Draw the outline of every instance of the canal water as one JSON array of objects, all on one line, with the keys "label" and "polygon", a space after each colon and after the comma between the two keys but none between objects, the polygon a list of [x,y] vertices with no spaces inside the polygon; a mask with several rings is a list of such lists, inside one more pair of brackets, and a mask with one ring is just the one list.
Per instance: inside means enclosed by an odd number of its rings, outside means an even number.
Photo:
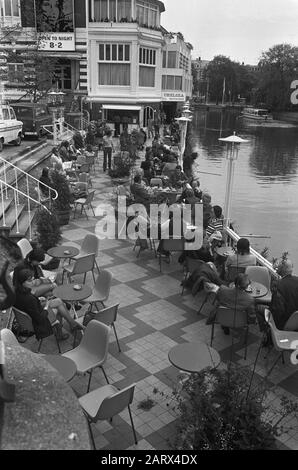
[{"label": "canal water", "polygon": [[193,116],[193,128],[199,157],[195,162],[193,170],[199,177],[202,189],[212,195],[212,204],[224,205],[227,161],[226,156],[226,145],[218,140],[221,137],[227,137],[236,130],[236,134],[249,141],[240,145],[238,156],[235,167],[231,212],[231,219],[238,234],[249,238],[251,245],[260,252],[266,247],[269,248],[268,260],[280,257],[283,252],[287,251],[295,266],[296,274],[298,271],[298,127],[290,124],[278,122],[259,124],[244,119],[236,112],[228,111],[220,112],[214,111],[196,110]]}]

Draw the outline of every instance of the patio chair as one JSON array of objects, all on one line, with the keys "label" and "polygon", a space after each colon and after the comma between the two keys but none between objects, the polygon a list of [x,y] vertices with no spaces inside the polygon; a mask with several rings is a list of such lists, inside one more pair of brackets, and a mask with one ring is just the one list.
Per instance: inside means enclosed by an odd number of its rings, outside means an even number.
[{"label": "patio chair", "polygon": [[[184,250],[185,241],[184,238],[174,238],[170,239],[163,239],[163,251],[167,251],[171,253],[172,252],[183,252]],[[161,265],[162,255],[161,250],[159,250],[159,262],[160,272],[162,272],[161,269]]]},{"label": "patio chair", "polygon": [[272,296],[271,291],[271,280],[269,272],[267,268],[263,266],[247,266],[245,272],[251,281],[255,281],[260,283],[265,286],[268,290],[267,294],[265,296],[258,298],[255,299],[257,303],[261,304],[270,305]]},{"label": "patio chair", "polygon": [[17,244],[19,247],[21,251],[23,259],[25,259],[29,253],[33,250],[33,248],[30,242],[25,238],[23,238],[17,242]]},{"label": "patio chair", "polygon": [[0,340],[2,340],[2,341],[10,346],[19,346],[19,343],[16,337],[13,332],[9,329],[7,328],[3,328],[0,332]]},{"label": "patio chair", "polygon": [[[12,307],[12,311],[16,320],[18,327],[16,337],[17,341],[21,342],[25,342],[28,338],[28,337],[24,340],[20,341],[21,332],[25,330],[29,333],[33,333],[38,341],[39,341],[38,348],[37,352],[40,352],[43,340],[47,337],[53,334],[55,337],[59,353],[61,354],[61,351],[57,336],[56,335],[56,331],[54,327],[50,335],[42,336],[36,335],[33,326],[31,318],[28,314],[20,310],[15,307]],[[52,327],[59,323],[57,319],[56,321],[52,323]]]},{"label": "patio chair", "polygon": [[82,256],[90,254],[95,254],[95,264],[99,274],[100,270],[99,267],[97,263],[96,258],[98,255],[99,244],[99,240],[97,236],[93,234],[87,234],[83,240],[80,252],[77,256],[76,256],[71,259],[77,259]]},{"label": "patio chair", "polygon": [[71,282],[71,277],[75,275],[82,274],[84,274],[83,284],[84,282],[85,284],[87,272],[91,271],[92,273],[93,279],[95,283],[94,269],[95,261],[95,255],[96,254],[92,253],[87,255],[81,256],[75,259],[74,263],[71,265],[65,266],[63,267],[62,278],[62,285],[64,281],[64,275],[66,272],[69,282]]},{"label": "patio chair", "polygon": [[85,197],[77,199],[74,202],[74,217],[72,218],[75,218],[76,210],[78,205],[81,205],[81,214],[83,213],[83,209],[88,220],[88,215],[85,207],[86,207],[92,210],[94,218],[95,216],[95,214],[94,209],[91,203],[94,197],[95,191],[92,191]]},{"label": "patio chair", "polygon": [[204,261],[197,259],[186,257],[184,264],[185,273],[184,278],[182,282],[182,290],[181,295],[183,295],[185,289],[185,285],[188,278],[200,265],[204,264]]},{"label": "patio chair", "polygon": [[75,363],[77,367],[77,374],[82,374],[89,373],[89,377],[87,389],[89,393],[93,370],[98,367],[100,367],[105,377],[107,383],[109,384],[109,381],[104,369],[103,366],[106,361],[108,352],[110,329],[110,327],[96,320],[91,320],[88,324],[86,328],[80,344],[75,348],[63,354],[63,356],[72,359]]},{"label": "patio chair", "polygon": [[211,334],[211,340],[210,345],[212,346],[213,341],[214,337],[214,327],[216,323],[221,325],[223,327],[234,329],[243,328],[245,331],[245,336],[244,343],[245,347],[244,358],[246,361],[247,353],[247,345],[249,326],[248,320],[248,316],[246,311],[232,308],[228,308],[219,305],[216,311],[216,315],[212,323]]},{"label": "patio chair", "polygon": [[88,184],[88,187],[92,187],[92,180],[89,173],[85,172],[79,172],[78,177],[77,177],[79,182],[84,182]]},{"label": "patio chair", "polygon": [[[285,363],[284,356],[284,351],[293,351],[298,348],[298,332],[292,331],[279,330],[276,326],[273,316],[269,309],[265,309],[264,316],[267,323],[270,328],[273,345],[276,351],[280,352],[280,353],[267,374],[267,378],[270,375],[273,369],[276,365],[281,358],[283,364]],[[297,345],[293,348],[293,343]]]},{"label": "patio chair", "polygon": [[89,310],[92,310],[92,305],[100,302],[105,309],[106,307],[104,303],[108,299],[110,291],[112,279],[113,277],[112,273],[106,270],[102,269],[99,274],[95,282],[94,288],[91,296],[86,299],[82,302],[91,304]]},{"label": "patio chair", "polygon": [[[90,322],[93,318],[94,319],[112,327],[114,332],[119,352],[121,352],[121,350],[116,330],[115,323],[117,319],[117,318],[119,303],[105,308],[101,310],[93,311],[89,312],[89,313],[91,317]],[[84,315],[76,320],[76,322],[80,324],[84,328],[83,322],[84,320]],[[76,337],[74,340],[75,345],[75,341]]]},{"label": "patio chair", "polygon": [[135,444],[137,444],[137,439],[130,407],[133,400],[134,391],[136,384],[134,383],[121,390],[112,385],[106,385],[84,395],[79,398],[79,402],[87,418],[91,438],[94,449],[96,448],[94,438],[91,427],[91,423],[95,423],[100,420],[110,420],[122,411],[127,407],[128,409]]}]

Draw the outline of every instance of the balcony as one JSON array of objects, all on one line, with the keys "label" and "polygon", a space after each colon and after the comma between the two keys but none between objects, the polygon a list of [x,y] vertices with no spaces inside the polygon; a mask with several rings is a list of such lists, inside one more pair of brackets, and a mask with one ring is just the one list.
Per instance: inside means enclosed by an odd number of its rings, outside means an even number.
[{"label": "balcony", "polygon": [[143,24],[139,24],[136,20],[128,21],[127,20],[118,22],[110,21],[99,21],[93,20],[95,21],[89,21],[88,27],[90,32],[113,30],[119,32],[123,31],[125,35],[125,33],[134,32],[132,33],[139,32],[147,36],[151,36],[160,39],[162,36],[161,28],[157,26],[153,27]]}]

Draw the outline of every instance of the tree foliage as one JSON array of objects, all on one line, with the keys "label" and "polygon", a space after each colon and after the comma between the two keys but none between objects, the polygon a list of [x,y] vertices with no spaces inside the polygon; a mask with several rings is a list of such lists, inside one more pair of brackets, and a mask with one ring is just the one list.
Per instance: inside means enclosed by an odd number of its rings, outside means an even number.
[{"label": "tree foliage", "polygon": [[297,77],[298,63],[298,48],[290,45],[291,44],[279,44],[272,47],[267,51],[263,52],[259,62],[259,67],[257,93],[258,101],[266,103],[267,107],[277,110],[284,110],[290,108],[290,83]]},{"label": "tree foliage", "polygon": [[251,94],[251,91],[255,85],[256,78],[253,72],[250,71],[249,68],[237,62],[232,61],[230,58],[223,55],[216,55],[208,65],[205,70],[205,77],[209,82],[209,97],[212,101],[221,102],[224,89],[225,87],[224,101],[236,101],[240,95],[249,99]]}]

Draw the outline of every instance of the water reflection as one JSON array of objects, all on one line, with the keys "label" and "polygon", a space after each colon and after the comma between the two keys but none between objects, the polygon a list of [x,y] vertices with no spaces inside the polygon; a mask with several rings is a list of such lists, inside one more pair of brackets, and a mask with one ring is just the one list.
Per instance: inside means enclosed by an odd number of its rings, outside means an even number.
[{"label": "water reflection", "polygon": [[298,256],[296,236],[298,229],[298,211],[297,196],[298,174],[298,128],[276,123],[270,126],[256,125],[241,118],[238,113],[226,111],[222,113],[211,110],[207,112],[199,110],[193,117],[194,130],[199,156],[194,166],[194,171],[198,172],[202,188],[210,192],[214,204],[224,205],[226,164],[226,146],[217,139],[230,135],[235,131],[240,136],[250,141],[246,144],[241,144],[238,160],[235,167],[235,174],[232,207],[232,218],[236,223],[240,234],[269,235],[270,239],[261,239],[251,238],[251,243],[255,248],[262,249],[268,245],[271,253],[269,257],[278,256],[284,251],[289,251],[298,272]]}]

